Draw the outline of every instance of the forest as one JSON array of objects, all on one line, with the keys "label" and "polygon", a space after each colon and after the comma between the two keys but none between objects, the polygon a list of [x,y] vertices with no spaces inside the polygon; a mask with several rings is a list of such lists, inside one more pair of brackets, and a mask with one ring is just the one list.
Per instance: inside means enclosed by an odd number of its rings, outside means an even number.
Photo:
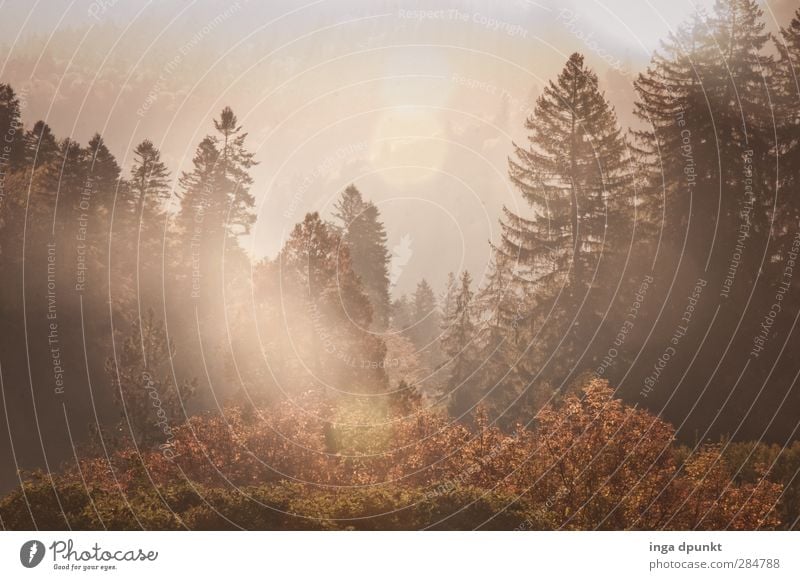
[{"label": "forest", "polygon": [[189,169],[176,174],[150,139],[134,145],[132,166],[124,170],[99,133],[84,144],[55,135],[46,122],[21,118],[20,96],[10,84],[0,84],[0,413],[0,530],[193,529],[457,530],[800,529],[800,364],[798,256],[800,252],[800,8],[777,36],[766,31],[763,12],[754,0],[718,0],[712,11],[691,16],[667,39],[635,82],[635,126],[623,127],[584,55],[574,52],[536,98],[525,126],[528,142],[508,142],[507,176],[523,211],[504,207],[485,275],[455,270],[441,289],[420,278],[413,293],[395,292],[392,256],[380,209],[355,182],[338,193],[333,212],[309,212],[292,228],[277,255],[255,259],[240,242],[255,224],[257,199],[251,170],[261,162],[234,110],[224,106],[197,146]]}]

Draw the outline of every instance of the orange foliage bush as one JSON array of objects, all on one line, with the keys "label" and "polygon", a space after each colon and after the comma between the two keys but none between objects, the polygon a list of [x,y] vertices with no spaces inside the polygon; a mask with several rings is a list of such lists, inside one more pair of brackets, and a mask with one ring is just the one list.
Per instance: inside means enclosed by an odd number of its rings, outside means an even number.
[{"label": "orange foliage bush", "polygon": [[221,414],[196,416],[174,430],[174,441],[168,449],[139,451],[128,448],[116,452],[110,460],[97,457],[80,461],[80,473],[74,469],[64,477],[74,483],[83,478],[94,488],[128,493],[152,486],[166,486],[187,481],[207,487],[234,490],[242,487],[283,482],[301,483],[309,490],[398,489],[422,491],[425,498],[438,498],[469,488],[520,499],[536,507],[533,526],[573,529],[749,529],[777,527],[780,523],[776,506],[782,487],[759,476],[754,483],[736,482],[719,446],[702,446],[681,461],[676,457],[673,427],[647,411],[623,405],[606,383],[593,378],[580,393],[541,410],[534,428],[507,433],[490,424],[485,414],[479,411],[471,428],[435,410],[416,407],[403,415],[397,405],[374,403],[375,398],[343,408],[342,402],[308,393],[299,399],[248,414],[234,407]]}]

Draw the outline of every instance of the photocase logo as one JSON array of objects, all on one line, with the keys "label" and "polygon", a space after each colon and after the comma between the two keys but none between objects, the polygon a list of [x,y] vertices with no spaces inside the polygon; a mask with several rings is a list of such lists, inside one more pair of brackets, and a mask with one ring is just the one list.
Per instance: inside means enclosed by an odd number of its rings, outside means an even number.
[{"label": "photocase logo", "polygon": [[45,555],[45,547],[42,542],[35,540],[30,540],[23,544],[20,550],[20,560],[23,566],[27,568],[33,568],[40,564]]}]

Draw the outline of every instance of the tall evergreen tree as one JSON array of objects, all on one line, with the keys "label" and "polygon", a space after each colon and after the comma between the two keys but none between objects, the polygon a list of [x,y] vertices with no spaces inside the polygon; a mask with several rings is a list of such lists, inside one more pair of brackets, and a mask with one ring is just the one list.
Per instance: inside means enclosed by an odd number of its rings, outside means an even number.
[{"label": "tall evergreen tree", "polygon": [[96,133],[90,140],[86,148],[86,169],[88,173],[88,179],[85,191],[91,195],[91,204],[98,215],[102,213],[109,215],[120,184],[121,170],[114,156],[109,150],[100,134]]},{"label": "tall evergreen tree", "polygon": [[448,274],[444,289],[441,295],[440,304],[440,319],[442,323],[446,322],[451,316],[455,308],[455,298],[458,291],[458,281],[454,272],[450,271]]},{"label": "tall evergreen tree", "polygon": [[169,197],[169,172],[166,166],[161,160],[159,151],[150,140],[144,140],[134,150],[134,160],[130,177],[130,188],[135,209],[135,215],[137,220],[144,216],[146,204],[149,204],[149,214],[157,212],[161,203]]},{"label": "tall evergreen tree", "polygon": [[[500,250],[513,261],[519,294],[525,298],[525,315],[521,324],[526,333],[520,338],[527,344],[542,344],[549,348],[558,347],[558,357],[551,357],[550,367],[554,377],[564,380],[576,365],[588,366],[592,363],[583,354],[601,323],[611,297],[612,282],[618,275],[619,255],[624,253],[629,242],[632,179],[625,141],[617,124],[615,113],[600,91],[595,74],[585,66],[583,57],[576,53],[571,56],[557,79],[546,86],[526,124],[530,134],[527,148],[514,144],[515,155],[509,162],[509,176],[531,208],[532,216],[524,217],[504,209]],[[545,360],[527,357],[538,373]]]},{"label": "tall evergreen tree", "polygon": [[776,104],[774,109],[777,128],[776,155],[778,159],[778,170],[779,188],[772,232],[776,240],[774,253],[785,254],[791,246],[791,241],[797,224],[800,220],[800,204],[792,193],[800,186],[800,176],[796,168],[800,167],[800,108],[797,103],[800,99],[800,9],[798,9],[788,26],[781,29],[781,36],[776,42],[779,55],[775,78],[778,88],[774,97]]},{"label": "tall evergreen tree", "polygon": [[405,331],[413,325],[413,303],[406,294],[404,294],[393,301],[391,307],[391,328],[396,331]]},{"label": "tall evergreen tree", "polygon": [[491,415],[504,423],[513,421],[528,410],[527,389],[530,379],[522,362],[526,347],[520,340],[520,323],[523,318],[524,307],[514,275],[514,261],[499,248],[493,248],[492,260],[484,287],[480,289],[475,299],[475,308],[478,317],[477,342],[481,364],[475,384],[479,385],[484,404]]},{"label": "tall evergreen tree", "polygon": [[[764,195],[753,203],[744,187],[748,178],[760,183],[756,189],[770,188],[762,171],[771,151],[764,121],[770,117],[765,79],[769,78],[772,61],[763,51],[769,37],[761,18],[761,11],[754,0],[717,0],[710,17],[699,12],[668,39],[654,55],[651,65],[636,81],[637,99],[635,113],[648,128],[635,133],[638,145],[650,160],[653,178],[664,197],[666,223],[669,228],[665,241],[677,252],[686,245],[693,248],[693,258],[703,266],[710,259],[718,271],[723,266],[736,240],[744,204],[753,205],[751,235],[765,232]],[[744,155],[753,150],[753,163],[745,162]],[[747,175],[746,165],[752,165],[754,175]]]},{"label": "tall evergreen tree", "polygon": [[247,277],[248,263],[238,241],[239,236],[248,233],[255,220],[254,199],[250,192],[252,178],[249,172],[256,163],[246,146],[247,135],[239,124],[236,115],[226,106],[214,122],[215,134],[204,137],[199,144],[192,161],[192,170],[182,173],[179,182],[180,209],[176,216],[173,241],[176,248],[171,269],[177,283],[171,284],[169,300],[181,305],[190,298],[196,306],[197,315],[189,308],[176,308],[174,316],[178,319],[169,324],[185,330],[186,334],[177,340],[211,352],[225,353],[211,361],[208,372],[212,383],[230,385],[230,368],[234,363],[228,339],[218,329],[230,321],[229,315],[236,305],[230,298],[235,285]]},{"label": "tall evergreen tree", "polygon": [[[764,314],[755,305],[774,298],[772,283],[761,287],[757,279],[771,269],[769,256],[769,226],[776,201],[776,150],[773,110],[775,62],[765,49],[769,39],[758,4],[753,0],[717,0],[709,14],[699,12],[664,42],[635,84],[637,93],[635,113],[646,126],[635,134],[637,146],[650,166],[649,194],[660,198],[665,228],[659,241],[662,247],[655,271],[674,272],[672,280],[649,298],[643,316],[655,321],[654,333],[671,333],[686,317],[687,302],[670,297],[702,286],[705,307],[695,308],[680,350],[668,368],[658,373],[660,384],[705,385],[702,397],[676,395],[669,389],[655,389],[646,401],[690,432],[699,428],[716,433],[742,428],[743,421],[752,421],[757,414],[748,413],[759,394],[744,388],[731,389],[731,384],[758,384],[759,377],[741,378],[741,365],[752,348],[752,334],[741,329],[758,327]],[[654,373],[651,361],[661,356],[661,345],[649,345],[640,359],[649,361],[645,367],[631,369],[629,384],[640,384]],[[702,422],[724,409],[724,418],[710,428]],[[748,366],[751,373],[772,373],[757,360]]]},{"label": "tall evergreen tree", "polygon": [[57,160],[59,149],[58,143],[51,129],[45,122],[41,120],[36,122],[32,129],[25,133],[24,138],[24,153],[26,166],[31,168],[35,167],[42,167],[54,162]]},{"label": "tall evergreen tree", "polygon": [[286,308],[283,315],[292,319],[286,324],[296,330],[303,325],[308,329],[308,366],[314,370],[317,380],[325,379],[331,385],[346,392],[382,392],[386,385],[383,363],[386,348],[379,338],[366,330],[371,323],[372,309],[360,280],[352,268],[347,248],[342,248],[339,234],[322,221],[318,213],[311,213],[306,216],[303,222],[296,225],[279,256],[280,271],[285,280],[284,292],[302,297],[302,308]]},{"label": "tall evergreen tree", "polygon": [[224,222],[227,230],[232,235],[248,234],[256,218],[253,212],[255,201],[250,191],[253,180],[249,173],[250,169],[258,163],[254,161],[254,154],[245,149],[245,141],[248,134],[243,132],[237,118],[229,106],[222,110],[219,119],[214,121],[215,128],[219,135],[220,145],[218,168],[217,197],[226,201],[226,218]]},{"label": "tall evergreen tree", "polygon": [[476,385],[476,372],[479,365],[474,307],[473,301],[472,278],[468,271],[464,271],[459,279],[459,285],[452,314],[445,322],[445,329],[441,342],[446,359],[444,366],[449,372],[448,392],[450,397],[449,409],[457,418],[468,414],[480,399],[482,392]]},{"label": "tall evergreen tree", "polygon": [[599,90],[596,75],[585,66],[583,57],[577,53],[572,55],[555,82],[551,81],[537,101],[533,116],[526,121],[526,128],[531,131],[528,148],[515,145],[515,157],[509,161],[511,180],[531,206],[535,215],[529,220],[507,220],[504,230],[505,251],[530,267],[534,280],[548,283],[555,278],[566,285],[573,299],[580,297],[590,286],[597,261],[606,248],[608,227],[620,228],[620,209],[631,180],[625,144],[612,109]]},{"label": "tall evergreen tree", "polygon": [[[189,246],[192,240],[201,239],[205,229],[221,229],[223,225],[210,223],[205,226],[206,210],[213,204],[220,205],[225,203],[224,194],[220,194],[222,201],[215,201],[217,194],[215,187],[217,168],[219,153],[217,146],[217,140],[211,136],[206,136],[199,144],[192,160],[193,169],[189,172],[184,172],[179,179],[181,194],[180,210],[176,220],[181,235],[185,245]],[[208,222],[212,221],[211,215]]]},{"label": "tall evergreen tree", "polygon": [[8,173],[19,168],[22,164],[24,157],[24,148],[23,144],[24,132],[21,119],[20,101],[12,87],[7,84],[0,83],[0,168],[4,173]]},{"label": "tall evergreen tree", "polygon": [[125,270],[136,272],[136,295],[139,302],[160,303],[163,299],[160,293],[151,294],[150,289],[163,286],[162,269],[157,262],[165,252],[165,238],[166,212],[163,204],[170,197],[169,172],[166,166],[161,160],[159,151],[150,140],[143,140],[133,151],[133,161],[127,186],[128,206],[125,214],[131,235],[122,241],[130,246],[131,251],[116,260],[114,265],[122,277]]},{"label": "tall evergreen tree", "polygon": [[410,338],[419,349],[424,349],[426,353],[423,358],[430,359],[439,332],[440,322],[440,317],[434,292],[427,280],[423,279],[417,284],[412,303],[412,316],[413,324],[409,331]]},{"label": "tall evergreen tree", "polygon": [[382,330],[388,327],[390,311],[389,272],[390,255],[386,245],[387,239],[384,226],[381,222],[378,208],[371,202],[365,201],[360,192],[354,185],[349,185],[334,206],[334,212],[343,241],[347,244],[355,273],[360,277],[373,308],[373,323],[376,329]]},{"label": "tall evergreen tree", "polygon": [[235,237],[248,233],[255,220],[253,210],[255,202],[250,190],[253,180],[248,171],[256,164],[253,158],[254,154],[248,151],[244,145],[248,134],[243,132],[236,116],[229,107],[225,107],[214,123],[217,135],[205,137],[200,143],[193,159],[193,171],[183,173],[179,181],[182,190],[181,209],[177,220],[186,238],[204,239],[207,249],[215,248],[218,253],[225,237]]},{"label": "tall evergreen tree", "polygon": [[[43,121],[38,121],[31,130],[25,132],[21,143],[23,164],[16,167],[17,172],[23,167],[30,172],[26,174],[30,195],[27,200],[19,200],[23,204],[12,209],[13,214],[25,207],[27,214],[27,230],[30,237],[42,235],[52,238],[54,206],[58,184],[53,178],[54,166],[59,154],[59,144],[48,126]],[[20,241],[25,218],[22,211],[14,218],[18,221]],[[5,163],[0,158],[0,167]],[[4,145],[0,143],[0,151]]]}]

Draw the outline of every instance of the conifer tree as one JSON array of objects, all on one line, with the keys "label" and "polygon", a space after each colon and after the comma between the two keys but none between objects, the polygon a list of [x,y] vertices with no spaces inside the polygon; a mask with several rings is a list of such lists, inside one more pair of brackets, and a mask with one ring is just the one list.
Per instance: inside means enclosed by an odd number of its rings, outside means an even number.
[{"label": "conifer tree", "polygon": [[96,133],[90,140],[85,150],[87,178],[86,192],[90,194],[92,198],[91,203],[96,212],[110,214],[120,183],[121,170],[114,156],[109,150],[100,134]]},{"label": "conifer tree", "polygon": [[6,173],[19,168],[24,160],[24,149],[23,144],[24,132],[21,119],[20,101],[12,87],[7,84],[0,83],[0,168]]},{"label": "conifer tree", "polygon": [[527,402],[526,389],[530,378],[523,363],[525,346],[520,340],[520,325],[524,308],[518,292],[519,288],[514,276],[514,261],[499,248],[493,248],[492,260],[485,284],[475,297],[476,309],[480,314],[479,327],[477,331],[478,358],[481,362],[476,381],[482,391],[483,401],[489,413],[503,422],[518,418]]},{"label": "conifer tree", "polygon": [[285,277],[285,291],[302,297],[303,308],[287,309],[283,315],[304,319],[292,325],[296,329],[304,325],[308,330],[308,366],[314,369],[318,380],[324,377],[329,383],[346,392],[383,392],[387,384],[383,367],[385,347],[382,341],[367,330],[371,322],[372,309],[360,280],[353,270],[347,248],[342,246],[338,233],[322,221],[317,212],[307,215],[302,223],[296,224],[279,257],[281,275]]},{"label": "conifer tree", "polygon": [[78,142],[65,137],[59,144],[59,150],[56,162],[49,171],[55,190],[64,201],[67,213],[75,209],[81,192],[87,187],[86,164],[86,157],[85,152]]},{"label": "conifer tree", "polygon": [[137,220],[144,216],[146,203],[150,214],[156,213],[162,201],[168,198],[170,193],[168,180],[169,172],[166,166],[161,160],[159,151],[150,140],[144,140],[133,150],[134,160],[130,177],[130,188],[135,209],[135,215]]},{"label": "conifer tree", "polygon": [[[516,290],[525,303],[518,316],[522,342],[527,345],[543,345],[542,354],[558,345],[558,357],[550,357],[550,373],[564,381],[576,366],[587,366],[592,363],[584,359],[585,350],[601,323],[611,297],[612,282],[619,276],[619,263],[629,242],[632,179],[625,141],[617,124],[615,113],[599,89],[596,75],[585,66],[583,57],[576,53],[571,56],[557,79],[546,86],[526,124],[530,134],[527,148],[514,144],[515,154],[509,161],[509,177],[531,207],[531,216],[521,216],[505,208],[499,249],[512,261]],[[528,362],[542,372],[545,356],[528,356]]]},{"label": "conifer tree", "polygon": [[775,79],[778,85],[776,99],[775,114],[778,134],[776,148],[780,181],[772,233],[775,238],[775,254],[785,255],[791,245],[791,241],[796,225],[800,219],[800,204],[790,192],[795,191],[800,184],[800,176],[796,170],[800,165],[800,108],[797,103],[800,99],[800,9],[798,9],[788,26],[782,28],[780,38],[776,41],[779,57],[776,67]]},{"label": "conifer tree", "polygon": [[144,140],[133,150],[133,163],[127,184],[128,206],[125,216],[131,235],[121,241],[132,249],[126,257],[123,253],[113,264],[121,277],[126,271],[136,271],[136,292],[139,302],[159,302],[163,299],[161,295],[149,296],[149,290],[162,284],[161,274],[162,269],[157,262],[164,253],[166,216],[163,204],[170,197],[169,172],[166,166],[161,160],[159,151],[150,140]]},{"label": "conifer tree", "polygon": [[386,231],[380,220],[380,214],[376,206],[371,202],[364,200],[360,192],[354,185],[349,185],[334,206],[334,217],[339,221],[337,225],[343,241],[348,247],[354,270],[361,279],[373,309],[373,323],[376,329],[382,330],[388,327],[390,313],[389,272],[390,255],[386,246]]},{"label": "conifer tree", "polygon": [[400,331],[404,333],[413,325],[413,303],[405,293],[391,303],[391,328],[396,331]]},{"label": "conifer tree", "polygon": [[[190,308],[177,308],[170,324],[185,330],[186,334],[176,339],[223,355],[212,359],[208,370],[212,383],[230,385],[230,368],[234,364],[228,338],[218,330],[231,320],[238,303],[230,297],[242,295],[236,289],[247,277],[247,259],[238,242],[239,236],[247,234],[255,220],[254,199],[250,192],[252,178],[249,172],[256,163],[246,146],[247,135],[239,124],[237,117],[229,107],[225,107],[214,121],[214,134],[203,138],[196,149],[191,170],[182,173],[178,183],[180,208],[175,218],[171,247],[175,247],[171,268],[176,283],[170,285],[171,295],[167,299],[183,305],[188,298],[194,303],[197,313]],[[189,331],[195,318],[200,318],[199,330]]]},{"label": "conifer tree", "polygon": [[[56,194],[58,183],[52,177],[59,152],[59,145],[49,127],[43,121],[38,121],[32,130],[24,132],[20,145],[22,152],[22,164],[15,169],[24,168],[28,173],[26,174],[28,189],[30,193],[26,203],[28,216],[28,236],[43,235],[53,238],[53,219]],[[17,218],[20,228],[19,233],[20,237],[25,217],[21,212]],[[10,208],[15,213],[23,207]],[[0,158],[0,166],[6,163]],[[4,143],[0,143],[1,151]],[[7,170],[9,167],[0,167]]]},{"label": "conifer tree", "polygon": [[479,364],[473,299],[472,278],[468,271],[464,271],[459,278],[459,286],[455,298],[455,304],[452,314],[445,322],[445,330],[442,337],[442,349],[446,357],[444,365],[449,374],[448,392],[450,397],[449,407],[452,414],[458,417],[468,414],[480,399],[482,393],[476,385],[476,371]]},{"label": "conifer tree", "polygon": [[256,218],[253,213],[254,199],[249,190],[252,182],[249,171],[256,163],[244,144],[248,134],[243,132],[236,116],[229,107],[225,107],[214,123],[217,135],[205,137],[199,145],[193,159],[193,170],[182,175],[179,181],[182,191],[181,210],[177,220],[187,238],[203,239],[207,249],[214,248],[216,252],[220,252],[220,246],[226,237],[235,237],[248,233]]},{"label": "conifer tree", "polygon": [[551,81],[537,101],[533,116],[526,121],[526,128],[531,131],[528,148],[515,145],[515,157],[509,161],[511,180],[534,210],[532,219],[525,220],[506,211],[504,251],[531,268],[533,279],[547,284],[553,280],[565,283],[574,301],[590,286],[596,264],[607,243],[606,227],[620,227],[620,205],[630,183],[625,144],[612,109],[599,90],[596,75],[585,66],[583,57],[577,53],[572,55],[556,81]]},{"label": "conifer tree", "polygon": [[[666,242],[678,250],[686,244],[702,263],[709,256],[717,270],[723,267],[731,248],[736,243],[743,205],[752,206],[750,236],[765,231],[764,195],[753,201],[744,187],[749,178],[761,183],[755,189],[769,188],[762,170],[771,150],[765,122],[770,116],[765,80],[771,76],[772,59],[763,53],[769,36],[764,29],[761,10],[754,0],[717,0],[710,16],[698,12],[663,44],[655,54],[649,67],[636,81],[637,99],[635,113],[648,128],[635,133],[637,144],[650,161],[653,180],[660,187],[668,230]],[[753,163],[746,163],[744,155],[753,150]],[[747,176],[746,165],[752,165],[753,175]]]},{"label": "conifer tree", "polygon": [[425,349],[426,354],[422,356],[429,362],[431,351],[439,333],[440,321],[438,308],[434,292],[427,280],[423,279],[417,284],[412,303],[412,316],[413,324],[409,332],[411,339],[418,349]]},{"label": "conifer tree", "polygon": [[249,190],[253,180],[249,173],[250,169],[257,164],[254,160],[254,154],[245,149],[245,141],[248,134],[243,132],[237,118],[229,106],[222,110],[219,119],[214,121],[215,129],[219,135],[220,147],[218,170],[217,197],[225,200],[226,217],[224,221],[228,232],[235,236],[249,233],[250,229],[256,218],[252,211],[255,204],[255,200]]},{"label": "conifer tree", "polygon": [[440,319],[442,323],[446,322],[452,315],[455,307],[455,297],[458,290],[458,282],[455,273],[451,271],[448,274],[444,289],[441,295],[440,304]]},{"label": "conifer tree", "polygon": [[[659,376],[659,384],[704,384],[702,398],[675,397],[664,389],[657,390],[646,400],[689,431],[701,427],[699,418],[725,411],[715,428],[723,431],[745,429],[742,422],[756,417],[747,413],[757,395],[750,390],[729,388],[741,378],[739,362],[746,359],[752,347],[750,333],[741,329],[758,327],[764,314],[754,305],[773,299],[772,284],[762,287],[757,282],[764,270],[771,271],[769,226],[774,206],[783,196],[775,194],[776,152],[773,106],[780,91],[775,91],[775,62],[765,49],[769,39],[758,4],[753,0],[718,0],[707,14],[699,11],[664,42],[635,84],[637,95],[635,113],[646,127],[634,133],[636,145],[650,169],[647,197],[659,200],[664,227],[658,242],[662,247],[655,270],[673,272],[673,280],[657,294],[651,294],[641,316],[654,321],[653,333],[670,333],[685,315],[686,303],[668,296],[668,286],[684,292],[703,280],[711,290],[705,290],[705,307],[695,309],[688,335],[682,339],[680,353]],[[631,369],[629,385],[639,383],[653,372],[651,368]],[[748,367],[750,372],[769,372],[756,361]],[[657,347],[643,355],[647,361],[659,356]],[[750,376],[741,383],[756,384],[762,379]],[[769,394],[759,399],[759,406],[768,405]]]},{"label": "conifer tree", "polygon": [[36,122],[32,129],[26,132],[24,136],[24,147],[25,165],[30,168],[45,166],[57,160],[59,149],[58,143],[51,129],[45,122],[40,120]]}]

